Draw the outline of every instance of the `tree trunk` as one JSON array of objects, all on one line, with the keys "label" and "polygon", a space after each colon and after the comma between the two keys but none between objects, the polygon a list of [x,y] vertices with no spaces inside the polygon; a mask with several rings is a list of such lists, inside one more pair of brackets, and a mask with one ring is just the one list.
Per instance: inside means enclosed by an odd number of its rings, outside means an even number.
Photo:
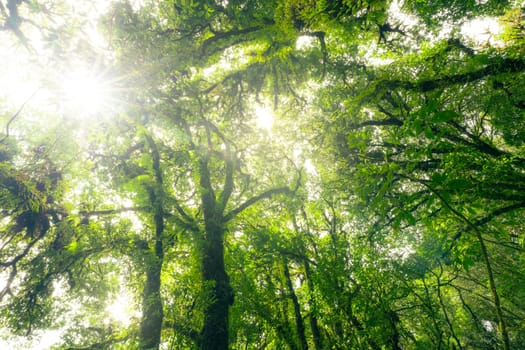
[{"label": "tree trunk", "polygon": [[140,339],[141,349],[159,349],[163,317],[163,306],[160,293],[161,279],[161,274],[163,259],[163,250],[162,237],[164,229],[163,216],[163,209],[158,207],[154,216],[155,228],[156,229],[154,252],[148,251],[146,264],[146,283],[144,288],[142,301],[143,313],[140,331]]},{"label": "tree trunk", "polygon": [[385,312],[391,327],[391,333],[389,336],[389,342],[391,346],[392,350],[401,350],[403,349],[400,344],[401,337],[397,326],[400,321],[398,316],[396,312],[392,310],[386,310],[386,312]]},{"label": "tree trunk", "polygon": [[503,350],[511,350],[510,342],[510,338],[507,330],[502,308],[501,303],[498,292],[496,286],[492,265],[489,258],[488,251],[481,233],[477,227],[474,227],[480,246],[488,277],[489,281],[490,290],[494,299],[494,303],[498,320],[498,328],[503,340]]},{"label": "tree trunk", "polygon": [[304,265],[305,267],[305,272],[308,288],[311,295],[309,302],[311,312],[309,320],[310,320],[310,326],[314,343],[315,349],[320,350],[323,348],[321,334],[316,314],[317,308],[313,295],[314,291],[314,285],[311,276],[310,266],[308,260],[305,259]]},{"label": "tree trunk", "polygon": [[228,276],[225,269],[224,256],[224,244],[225,224],[221,209],[218,204],[211,184],[208,166],[208,159],[204,157],[200,162],[201,203],[203,210],[205,229],[201,250],[202,254],[201,269],[203,285],[208,291],[208,302],[204,314],[204,323],[200,335],[200,350],[227,350],[229,341],[229,308],[233,303],[233,293]]},{"label": "tree trunk", "polygon": [[300,345],[302,350],[308,350],[308,345],[305,334],[305,326],[302,317],[300,309],[300,305],[296,294],[293,287],[287,261],[286,260],[283,262],[284,266],[284,274],[287,288],[290,294],[289,294],[293,304],[296,324],[296,330]]},{"label": "tree trunk", "polygon": [[205,350],[227,350],[228,346],[229,324],[228,320],[229,316],[229,308],[233,303],[233,293],[230,284],[229,277],[225,271],[224,256],[224,228],[218,217],[214,217],[210,218],[205,216],[205,239],[203,244],[202,267],[202,277],[205,288],[209,288],[208,303],[204,313],[204,323],[200,337],[200,349]]},{"label": "tree trunk", "polygon": [[155,174],[156,186],[148,188],[149,197],[154,209],[153,214],[153,218],[155,230],[153,253],[146,243],[147,250],[145,263],[146,275],[146,283],[143,291],[142,302],[142,307],[143,313],[140,328],[140,349],[158,349],[160,344],[163,316],[163,306],[160,293],[161,281],[161,274],[164,255],[163,248],[164,221],[163,192],[162,185],[163,181],[160,166],[160,157],[156,145],[151,137],[146,134],[145,136],[151,148],[153,161],[153,169]]},{"label": "tree trunk", "polygon": [[140,328],[140,349],[158,349],[159,347],[163,316],[163,308],[160,293],[160,279],[162,260],[155,257],[155,261],[149,264],[146,273],[146,282],[143,294],[142,304],[143,312]]},{"label": "tree trunk", "polygon": [[215,126],[208,122],[204,122],[206,126],[206,132],[208,140],[208,148],[212,151],[212,132],[225,142],[225,151],[221,160],[224,165],[224,181],[220,195],[216,196],[212,182],[209,166],[210,158],[213,152],[209,152],[201,155],[199,161],[199,178],[201,206],[204,219],[204,233],[200,248],[201,256],[201,270],[203,287],[208,293],[208,301],[204,311],[204,323],[199,336],[199,349],[204,350],[227,350],[229,343],[229,307],[233,304],[234,294],[225,268],[224,255],[224,245],[226,225],[229,221],[242,211],[261,200],[280,194],[289,194],[293,193],[289,188],[285,187],[271,189],[249,199],[225,214],[225,209],[233,190],[234,162],[228,143]]}]

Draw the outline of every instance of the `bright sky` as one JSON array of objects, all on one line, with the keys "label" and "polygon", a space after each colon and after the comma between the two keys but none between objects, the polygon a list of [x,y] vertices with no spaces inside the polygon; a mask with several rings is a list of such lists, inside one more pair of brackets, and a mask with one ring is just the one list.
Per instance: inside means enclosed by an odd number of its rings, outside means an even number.
[{"label": "bright sky", "polygon": [[[0,349],[13,350],[48,350],[51,346],[56,344],[60,339],[61,330],[49,330],[44,333],[37,333],[31,338],[21,336],[13,338],[10,336],[11,339],[8,340],[0,338],[0,344]],[[1,337],[5,336],[5,334],[0,334]]]},{"label": "bright sky", "polygon": [[272,111],[268,106],[260,105],[256,105],[254,109],[255,109],[256,119],[256,123],[258,127],[265,130],[270,133],[271,133],[272,125],[273,125],[274,117]]},{"label": "bright sky", "polygon": [[94,113],[100,110],[104,103],[107,93],[104,88],[102,80],[95,73],[85,69],[77,69],[67,74],[67,75],[62,82],[61,87],[63,89],[64,101],[72,108],[88,114]]},{"label": "bright sky", "polygon": [[502,31],[501,26],[495,18],[487,17],[483,18],[475,19],[464,24],[461,29],[461,34],[478,45],[482,45],[487,44],[487,45],[496,46],[501,44],[497,37]]}]

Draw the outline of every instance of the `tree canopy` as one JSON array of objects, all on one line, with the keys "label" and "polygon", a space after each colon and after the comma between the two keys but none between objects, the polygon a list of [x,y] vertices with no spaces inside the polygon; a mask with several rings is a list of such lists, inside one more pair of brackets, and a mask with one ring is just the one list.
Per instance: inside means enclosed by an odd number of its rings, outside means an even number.
[{"label": "tree canopy", "polygon": [[519,349],[525,347],[525,23],[524,9],[518,1],[400,1],[256,0],[84,1],[10,0],[0,3],[0,32],[4,61],[0,74],[0,343],[5,348],[43,349],[314,349]]}]

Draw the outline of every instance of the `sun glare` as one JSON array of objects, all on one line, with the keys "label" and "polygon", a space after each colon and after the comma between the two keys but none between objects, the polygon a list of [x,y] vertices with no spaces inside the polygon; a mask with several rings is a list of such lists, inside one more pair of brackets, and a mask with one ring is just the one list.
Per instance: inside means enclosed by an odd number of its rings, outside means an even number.
[{"label": "sun glare", "polygon": [[462,35],[469,39],[478,44],[492,45],[492,46],[501,44],[498,40],[498,36],[502,30],[501,26],[495,18],[479,18],[471,21],[467,22],[462,26],[461,31]]},{"label": "sun glare", "polygon": [[270,108],[263,106],[256,106],[255,109],[256,119],[256,123],[259,128],[264,129],[269,132],[271,131],[273,124],[273,119],[274,119],[271,111]]},{"label": "sun glare", "polygon": [[130,313],[131,301],[129,295],[123,294],[118,297],[114,302],[106,307],[106,311],[110,314],[111,320],[122,324],[128,326],[131,322],[131,317]]},{"label": "sun glare", "polygon": [[93,114],[99,112],[102,108],[108,97],[108,91],[102,79],[90,72],[82,70],[78,70],[66,76],[62,84],[62,88],[64,96],[64,101],[68,109],[84,114]]}]

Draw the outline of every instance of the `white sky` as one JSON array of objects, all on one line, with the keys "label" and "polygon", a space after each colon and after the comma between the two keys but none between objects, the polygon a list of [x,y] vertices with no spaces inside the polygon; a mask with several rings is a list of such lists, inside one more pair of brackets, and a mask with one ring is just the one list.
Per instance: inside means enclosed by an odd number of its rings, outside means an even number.
[{"label": "white sky", "polygon": [[493,46],[500,45],[502,41],[498,41],[497,37],[502,31],[501,27],[496,18],[485,17],[466,22],[461,28],[461,33],[464,37],[478,45],[483,45],[485,44]]},{"label": "white sky", "polygon": [[272,125],[273,125],[274,117],[272,111],[268,106],[260,105],[256,105],[254,109],[255,109],[256,119],[256,123],[258,127],[265,130],[270,133],[271,133]]},{"label": "white sky", "polygon": [[[9,340],[0,338],[0,349],[11,350],[48,350],[52,346],[58,343],[60,339],[61,330],[49,330],[42,333],[37,334],[31,338],[25,337],[15,337]],[[0,337],[7,335],[5,333],[0,335]]]}]

